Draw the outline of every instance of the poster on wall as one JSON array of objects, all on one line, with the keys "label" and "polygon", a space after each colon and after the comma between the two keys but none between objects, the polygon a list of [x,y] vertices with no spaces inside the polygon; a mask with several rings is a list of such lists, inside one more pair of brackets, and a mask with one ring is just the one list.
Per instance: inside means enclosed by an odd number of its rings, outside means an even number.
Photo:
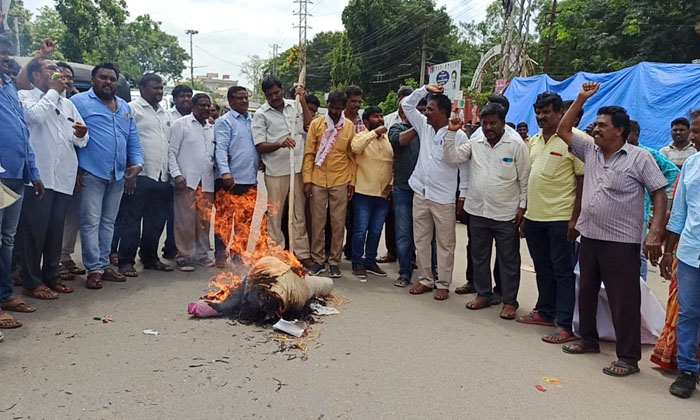
[{"label": "poster on wall", "polygon": [[451,100],[461,99],[460,83],[461,73],[461,60],[457,60],[427,67],[428,73],[429,83],[442,85],[445,89],[445,93]]}]

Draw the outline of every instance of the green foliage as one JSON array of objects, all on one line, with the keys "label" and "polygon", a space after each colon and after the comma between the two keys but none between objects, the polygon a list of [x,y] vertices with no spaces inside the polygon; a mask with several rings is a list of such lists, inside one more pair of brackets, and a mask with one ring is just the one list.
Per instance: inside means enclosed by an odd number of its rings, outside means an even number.
[{"label": "green foliage", "polygon": [[6,22],[7,26],[6,30],[10,31],[12,36],[13,41],[15,41],[15,29],[18,29],[19,36],[19,47],[22,55],[27,55],[31,53],[31,46],[32,42],[31,33],[31,24],[30,20],[32,15],[24,6],[23,0],[13,0],[9,10],[8,11],[8,17]]},{"label": "green foliage", "polygon": [[386,115],[393,112],[397,110],[397,103],[398,97],[396,91],[390,91],[387,95],[385,100],[379,103],[378,105],[382,110],[383,114]]},{"label": "green foliage", "polygon": [[263,94],[261,87],[261,83],[264,76],[263,70],[266,66],[267,60],[263,59],[257,55],[249,55],[247,61],[242,64],[241,74],[245,75],[249,83],[248,89],[252,91],[252,95],[251,100],[261,103],[265,100]]},{"label": "green foliage", "polygon": [[360,68],[361,62],[353,53],[352,44],[346,33],[343,33],[337,46],[330,52],[331,60],[331,68],[330,73],[332,86],[337,89],[344,89],[351,85],[360,83],[362,73]]}]

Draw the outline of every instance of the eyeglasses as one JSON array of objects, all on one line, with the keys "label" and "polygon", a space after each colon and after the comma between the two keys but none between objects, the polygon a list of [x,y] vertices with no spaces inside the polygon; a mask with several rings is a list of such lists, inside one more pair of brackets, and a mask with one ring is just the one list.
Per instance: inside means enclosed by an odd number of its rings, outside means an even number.
[{"label": "eyeglasses", "polygon": [[54,65],[51,65],[43,67],[53,72],[58,72],[60,70],[58,66]]}]

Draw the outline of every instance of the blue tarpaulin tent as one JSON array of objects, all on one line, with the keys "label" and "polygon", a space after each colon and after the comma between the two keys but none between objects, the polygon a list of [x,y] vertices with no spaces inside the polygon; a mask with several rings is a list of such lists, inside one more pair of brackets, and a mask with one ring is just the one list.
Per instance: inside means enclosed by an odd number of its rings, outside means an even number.
[{"label": "blue tarpaulin tent", "polygon": [[669,122],[678,117],[687,116],[689,111],[700,108],[700,65],[692,64],[665,64],[644,62],[616,72],[603,74],[579,73],[559,83],[546,75],[513,79],[505,94],[510,103],[507,121],[515,123],[527,122],[531,136],[538,131],[533,106],[538,94],[547,91],[558,93],[564,100],[575,99],[582,84],[588,81],[601,83],[600,91],[587,102],[584,108],[584,115],[579,128],[583,128],[595,121],[597,109],[604,106],[617,105],[626,108],[632,120],[637,120],[641,127],[640,143],[657,150],[671,143]]}]

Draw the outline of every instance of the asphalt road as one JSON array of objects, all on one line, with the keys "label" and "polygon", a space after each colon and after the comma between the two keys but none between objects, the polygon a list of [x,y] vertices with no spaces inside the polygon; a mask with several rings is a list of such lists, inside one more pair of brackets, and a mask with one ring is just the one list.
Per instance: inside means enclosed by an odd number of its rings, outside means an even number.
[{"label": "asphalt road", "polygon": [[[82,278],[73,282],[77,292],[50,302],[35,301],[37,313],[17,316],[26,326],[5,332],[6,339],[0,346],[0,419],[464,419],[661,419],[699,418],[700,392],[689,400],[680,400],[667,393],[674,376],[656,371],[648,360],[652,347],[645,345],[640,374],[621,379],[605,376],[600,369],[616,358],[613,343],[603,343],[601,354],[577,356],[563,354],[558,346],[544,343],[539,339],[548,329],[499,319],[499,306],[473,312],[464,308],[467,298],[452,293],[447,301],[437,302],[430,295],[412,296],[391,284],[396,276],[396,264],[387,265],[389,278],[370,277],[368,283],[361,283],[351,275],[348,261],[342,263],[345,276],[335,282],[336,294],[350,301],[338,308],[341,314],[324,317],[313,329],[305,361],[297,349],[282,350],[270,328],[235,325],[224,319],[194,320],[187,315],[186,305],[206,292],[208,278],[216,272],[215,268],[188,273],[139,272],[139,277],[122,284],[107,283],[101,291],[85,290]],[[536,301],[534,273],[522,271],[519,314],[528,312]],[[464,282],[466,230],[463,225],[457,225],[458,243],[453,288]],[[662,303],[666,300],[668,284],[650,272],[651,285]],[[524,266],[532,265],[524,241],[521,247]],[[542,382],[545,376],[561,380],[559,387]],[[105,324],[92,317],[110,315],[114,322]],[[158,336],[144,335],[146,329],[158,330]]]}]

